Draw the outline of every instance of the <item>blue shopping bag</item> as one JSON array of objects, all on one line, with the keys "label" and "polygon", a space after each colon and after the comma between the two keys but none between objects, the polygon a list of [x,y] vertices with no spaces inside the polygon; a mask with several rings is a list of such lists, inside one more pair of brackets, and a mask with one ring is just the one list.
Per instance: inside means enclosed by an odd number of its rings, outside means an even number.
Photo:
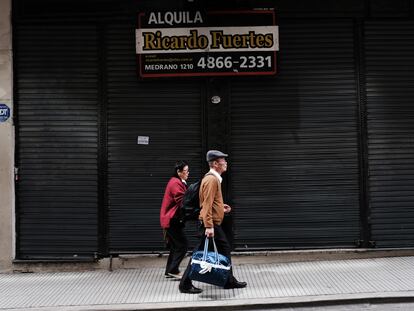
[{"label": "blue shopping bag", "polygon": [[208,251],[209,240],[210,239],[206,237],[205,243],[203,251],[197,251],[193,253],[191,261],[191,269],[188,277],[192,280],[224,287],[223,286],[226,284],[230,274],[231,265],[230,261],[227,257],[222,255],[218,253],[214,238],[212,238],[214,249],[214,251]]}]

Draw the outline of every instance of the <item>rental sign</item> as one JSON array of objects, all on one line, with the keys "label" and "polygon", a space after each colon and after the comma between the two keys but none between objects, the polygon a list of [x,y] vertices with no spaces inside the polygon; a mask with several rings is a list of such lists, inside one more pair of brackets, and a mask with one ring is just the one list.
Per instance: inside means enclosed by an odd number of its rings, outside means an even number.
[{"label": "rental sign", "polygon": [[272,75],[276,73],[276,53],[279,49],[278,38],[278,28],[275,24],[275,10],[262,10],[226,11],[180,11],[144,12],[138,14],[138,25],[136,31],[136,50],[139,67],[139,75],[144,78],[151,77],[198,76]]}]

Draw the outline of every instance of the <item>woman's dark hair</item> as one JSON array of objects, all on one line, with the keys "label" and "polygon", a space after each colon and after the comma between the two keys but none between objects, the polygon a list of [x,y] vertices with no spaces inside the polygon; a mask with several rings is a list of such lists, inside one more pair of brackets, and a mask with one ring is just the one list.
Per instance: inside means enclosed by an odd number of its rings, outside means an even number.
[{"label": "woman's dark hair", "polygon": [[181,161],[177,161],[175,164],[173,175],[175,177],[179,178],[178,173],[177,175],[177,170],[180,171],[182,171],[186,165],[187,167],[189,163],[184,160],[179,160]]}]

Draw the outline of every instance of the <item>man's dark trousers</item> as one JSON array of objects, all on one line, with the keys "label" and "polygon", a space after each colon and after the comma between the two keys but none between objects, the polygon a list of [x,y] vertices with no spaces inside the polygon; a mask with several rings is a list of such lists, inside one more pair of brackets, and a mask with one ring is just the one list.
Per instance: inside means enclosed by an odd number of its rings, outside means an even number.
[{"label": "man's dark trousers", "polygon": [[170,227],[166,231],[167,242],[170,252],[167,262],[165,274],[171,273],[174,274],[179,274],[179,266],[181,262],[187,253],[188,245],[187,239],[184,233],[184,225],[177,220],[178,219],[173,218],[170,222]]},{"label": "man's dark trousers", "polygon": [[[229,243],[226,235],[223,230],[221,226],[215,224],[214,229],[214,239],[219,253],[227,257],[231,263],[231,247]],[[189,275],[191,268],[191,257],[189,262],[180,282],[180,288],[187,288],[191,287],[192,283],[190,277],[189,279]],[[199,230],[200,238],[200,242],[198,246],[193,251],[203,250],[206,237],[205,234],[205,229],[203,225],[200,225]],[[236,279],[234,278],[232,268],[231,269],[229,278],[226,285],[230,285],[236,282]],[[209,244],[209,250],[213,251],[214,247],[212,241]]]}]

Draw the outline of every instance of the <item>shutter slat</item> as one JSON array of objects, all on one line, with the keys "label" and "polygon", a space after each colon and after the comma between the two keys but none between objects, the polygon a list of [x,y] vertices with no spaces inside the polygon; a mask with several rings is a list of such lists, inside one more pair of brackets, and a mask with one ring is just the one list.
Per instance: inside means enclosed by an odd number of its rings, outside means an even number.
[{"label": "shutter slat", "polygon": [[338,22],[302,23],[287,20],[280,24],[279,74],[273,78],[232,80],[232,148],[230,160],[236,231],[235,244],[237,249],[255,249],[325,247],[354,247],[359,235],[359,189],[357,123],[357,102],[353,50],[353,22]]},{"label": "shutter slat", "polygon": [[17,187],[18,204],[18,257],[22,259],[93,258],[98,249],[97,233],[98,223],[97,173],[98,63],[97,32],[94,26],[66,24],[26,24],[22,22],[16,28],[16,42],[17,112],[18,116],[17,145],[19,179]]},{"label": "shutter slat", "polygon": [[[190,184],[200,177],[202,156],[201,151],[201,85],[199,80],[167,79],[143,81],[138,79],[137,65],[134,53],[135,49],[134,23],[108,25],[108,49],[107,53],[108,71],[108,185],[110,252],[115,253],[145,252],[165,250],[159,220],[159,213],[165,187],[173,172],[175,161],[182,159],[188,161],[190,166]],[[188,223],[187,228],[191,247],[195,242],[195,223]],[[137,145],[137,136],[149,136],[149,145]]]},{"label": "shutter slat", "polygon": [[414,93],[414,23],[410,21],[383,21],[379,22],[369,22],[365,24],[367,112],[369,170],[369,185],[372,237],[378,247],[414,247],[414,242],[414,155],[413,139],[414,135],[414,107],[413,103]]}]

